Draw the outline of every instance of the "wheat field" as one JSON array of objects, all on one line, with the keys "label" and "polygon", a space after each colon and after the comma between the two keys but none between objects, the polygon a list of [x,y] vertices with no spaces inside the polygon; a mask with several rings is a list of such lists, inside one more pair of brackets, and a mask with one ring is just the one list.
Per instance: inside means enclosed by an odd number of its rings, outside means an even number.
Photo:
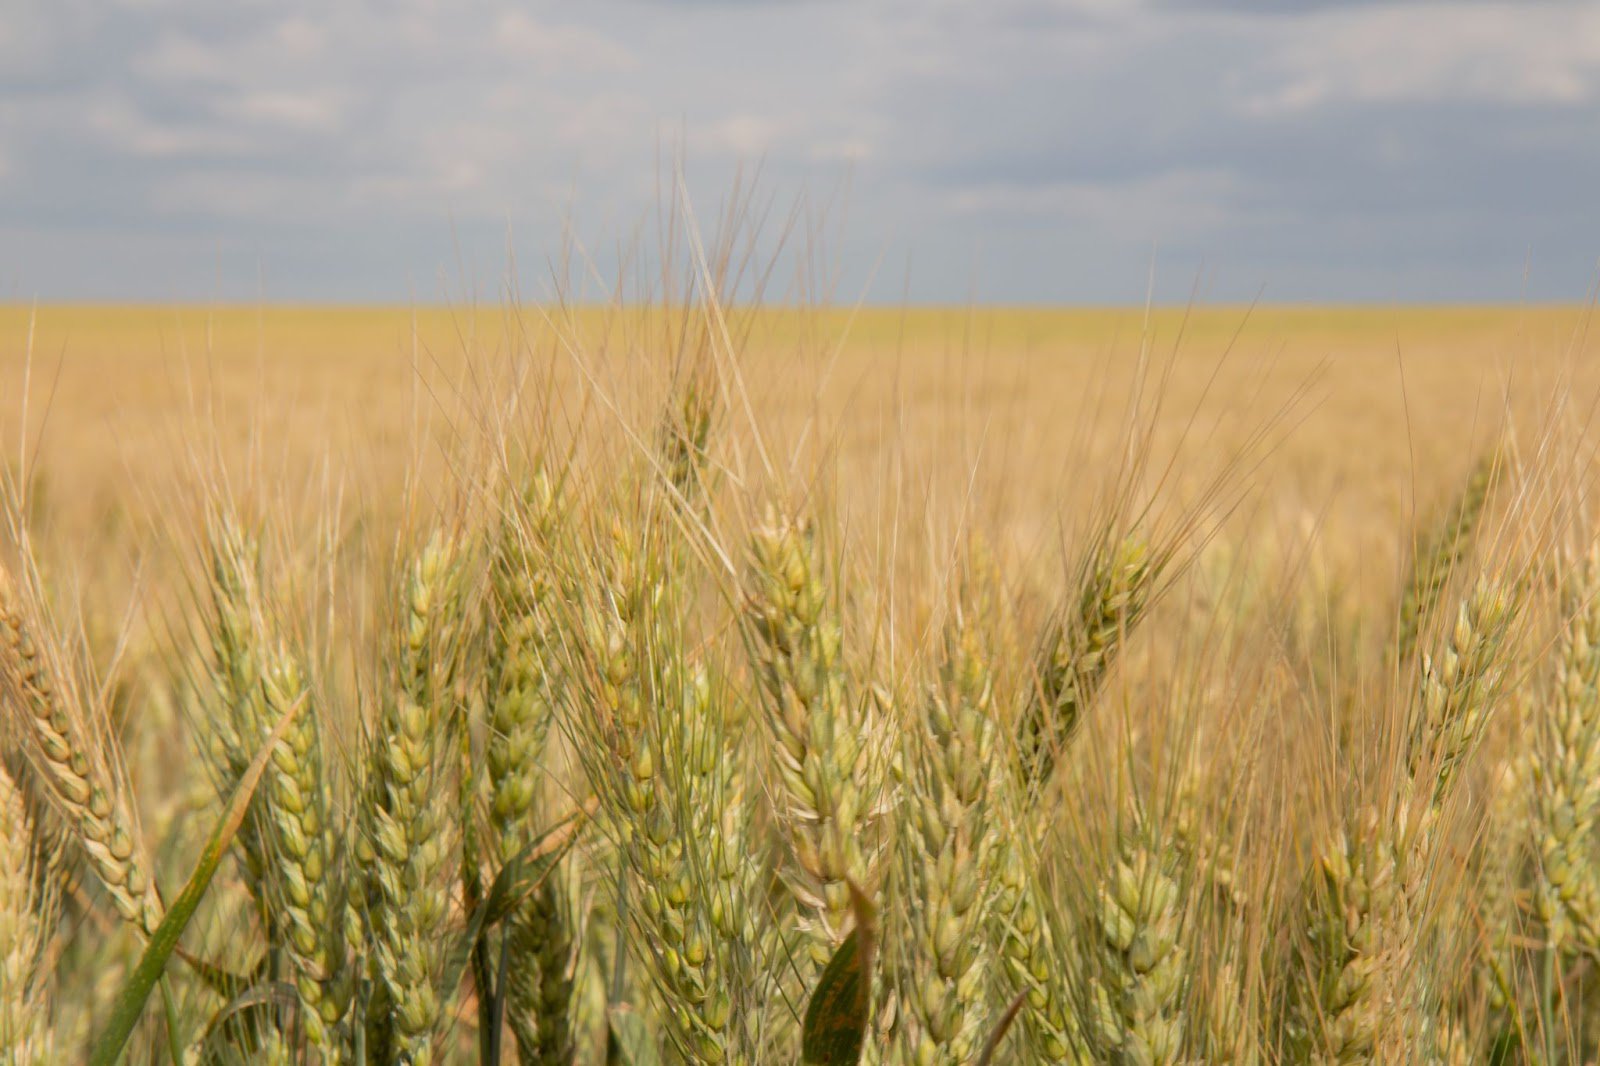
[{"label": "wheat field", "polygon": [[672,304],[423,308],[0,306],[0,977],[0,1061],[364,1063],[1587,1063],[1600,1049],[1600,633],[1600,532],[1593,511],[1597,344],[1586,307],[820,308],[719,302],[693,286]]}]

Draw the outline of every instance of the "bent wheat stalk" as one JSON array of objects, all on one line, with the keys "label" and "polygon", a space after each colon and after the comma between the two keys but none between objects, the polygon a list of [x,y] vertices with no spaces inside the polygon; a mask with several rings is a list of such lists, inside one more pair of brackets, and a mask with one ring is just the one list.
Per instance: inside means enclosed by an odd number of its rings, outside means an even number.
[{"label": "bent wheat stalk", "polygon": [[119,774],[115,773],[115,752],[90,725],[88,708],[79,697],[73,677],[28,608],[38,597],[23,599],[4,568],[0,566],[0,684],[16,730],[25,738],[27,751],[48,798],[69,827],[119,914],[147,936],[159,925],[163,910],[150,875],[150,864]]}]

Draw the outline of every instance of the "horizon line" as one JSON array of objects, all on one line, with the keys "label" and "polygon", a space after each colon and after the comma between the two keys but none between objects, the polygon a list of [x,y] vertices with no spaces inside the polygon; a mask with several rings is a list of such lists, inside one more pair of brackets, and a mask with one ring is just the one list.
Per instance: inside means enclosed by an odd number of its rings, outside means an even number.
[{"label": "horizon line", "polygon": [[[948,310],[979,311],[1051,311],[1234,310],[1250,308],[1284,310],[1428,309],[1447,310],[1585,309],[1600,306],[1600,299],[1593,297],[1583,299],[1461,300],[1405,300],[1397,299],[1158,301],[1146,302],[940,301],[852,302],[720,301],[721,307],[738,310],[811,311],[859,311]],[[700,306],[704,301],[679,302],[586,300],[567,303],[557,300],[403,301],[263,300],[27,299],[0,298],[0,311],[92,309],[140,311],[144,310],[201,309],[219,311],[418,311],[563,306],[575,309],[616,311]]]}]

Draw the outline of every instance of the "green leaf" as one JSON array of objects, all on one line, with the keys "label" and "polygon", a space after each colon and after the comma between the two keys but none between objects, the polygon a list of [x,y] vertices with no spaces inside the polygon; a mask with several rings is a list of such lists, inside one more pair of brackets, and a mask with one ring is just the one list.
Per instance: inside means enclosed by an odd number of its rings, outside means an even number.
[{"label": "green leaf", "polygon": [[486,898],[473,911],[465,930],[451,947],[446,959],[441,995],[445,997],[453,996],[482,933],[512,913],[523,900],[540,886],[549,872],[571,847],[583,822],[597,807],[596,801],[592,800],[568,814],[504,865],[496,877]]},{"label": "green leaf", "polygon": [[299,999],[293,984],[286,981],[266,981],[242,992],[231,1000],[209,1020],[200,1041],[204,1054],[216,1054],[218,1050],[216,1046],[225,1037],[229,1022],[242,1015],[253,1013],[268,1013],[274,1010],[299,1008]]},{"label": "green leaf", "polygon": [[304,703],[302,698],[284,712],[243,775],[221,819],[207,843],[190,878],[151,937],[139,961],[118,994],[107,1026],[95,1043],[88,1066],[115,1066],[138,1022],[151,992],[161,979],[183,933],[201,903],[214,876],[242,822],[273,751]]},{"label": "green leaf", "polygon": [[850,884],[852,903],[856,918],[856,926],[835,951],[818,981],[807,1008],[802,1033],[802,1062],[816,1066],[855,1066],[860,1060],[870,1019],[872,978],[876,947],[875,911],[871,904],[855,885]]},{"label": "green leaf", "polygon": [[974,1066],[989,1066],[1008,1032],[1026,1003],[1027,992],[1018,994],[1010,1004],[986,1042]]},{"label": "green leaf", "polygon": [[181,945],[174,950],[174,956],[187,965],[195,975],[220,997],[230,999],[242,993],[266,972],[266,958],[258,965],[256,973],[248,975],[238,974],[207,961],[187,951]]},{"label": "green leaf", "polygon": [[646,1024],[636,1011],[626,1004],[620,1004],[608,1010],[608,1061],[621,1066],[659,1066],[660,1060],[659,1051],[651,1039]]}]

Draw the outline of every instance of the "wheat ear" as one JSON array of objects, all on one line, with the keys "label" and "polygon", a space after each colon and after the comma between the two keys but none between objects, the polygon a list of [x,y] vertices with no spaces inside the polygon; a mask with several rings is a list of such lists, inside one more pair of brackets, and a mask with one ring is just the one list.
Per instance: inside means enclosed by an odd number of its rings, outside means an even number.
[{"label": "wheat ear", "polygon": [[1437,807],[1454,782],[1465,759],[1473,752],[1500,697],[1505,670],[1504,655],[1517,604],[1502,587],[1488,581],[1479,581],[1458,609],[1456,621],[1440,654],[1424,658],[1416,727],[1411,743],[1409,772],[1414,781],[1425,768],[1433,770],[1432,807]]},{"label": "wheat ear", "polygon": [[1310,979],[1314,987],[1299,1021],[1299,1032],[1316,1060],[1344,1064],[1395,1054],[1395,1047],[1436,1048],[1453,1035],[1432,988],[1415,973],[1414,961],[1423,955],[1428,886],[1443,815],[1463,763],[1476,747],[1499,695],[1515,604],[1498,585],[1481,580],[1458,608],[1456,622],[1439,654],[1424,660],[1408,750],[1396,795],[1364,813],[1320,851],[1320,889],[1312,894]]},{"label": "wheat ear", "polygon": [[1411,659],[1422,632],[1436,608],[1452,575],[1465,559],[1486,506],[1500,464],[1500,452],[1492,451],[1479,460],[1459,494],[1417,545],[1400,604],[1396,642],[1397,659],[1403,663]]},{"label": "wheat ear", "polygon": [[[512,861],[532,844],[549,761],[547,742],[561,675],[561,640],[552,603],[559,577],[551,570],[558,506],[553,482],[542,473],[535,474],[505,517],[491,573],[491,644],[489,727],[486,748],[490,831],[501,864]],[[552,1064],[571,1061],[574,934],[568,915],[562,871],[551,871],[507,920],[507,1019],[518,1045],[521,1063]]]},{"label": "wheat ear", "polygon": [[21,789],[0,762],[0,1062],[22,1066],[40,1066],[53,1060],[45,1017],[44,975],[39,972],[43,941],[52,919],[52,901],[40,887],[34,855],[32,826]]},{"label": "wheat ear", "polygon": [[1097,982],[1092,994],[1095,1011],[1084,1030],[1092,1035],[1096,1061],[1125,1065],[1173,1066],[1182,1061],[1184,1036],[1188,1023],[1185,1007],[1189,978],[1187,951],[1183,940],[1186,912],[1184,889],[1171,866],[1172,850],[1164,851],[1145,826],[1138,825],[1124,837],[1117,860],[1100,889],[1097,902]]},{"label": "wheat ear", "polygon": [[898,1061],[910,1064],[969,1062],[987,1034],[982,1031],[988,964],[984,934],[992,918],[999,829],[990,788],[996,772],[996,736],[991,669],[976,633],[957,616],[947,634],[938,677],[923,702],[923,718],[906,731],[907,813],[899,844],[900,879],[911,900],[909,958],[893,970],[906,1019],[897,1032]]},{"label": "wheat ear", "polygon": [[[269,939],[290,957],[306,1040],[324,1062],[337,1063],[345,1057],[342,1024],[350,1002],[353,978],[346,956],[344,912],[347,904],[345,874],[338,852],[320,731],[321,715],[302,707],[278,743],[239,836]],[[229,518],[218,519],[212,543],[212,687],[218,710],[213,716],[224,793],[228,793],[280,718],[314,696],[301,666],[282,638],[261,587],[259,553],[254,541]]]},{"label": "wheat ear", "polygon": [[16,729],[24,735],[47,797],[71,829],[119,914],[147,935],[159,925],[163,910],[149,873],[151,868],[121,781],[113,769],[113,756],[90,726],[84,705],[77,697],[70,675],[48,645],[42,643],[5,569],[0,566],[0,683],[4,684]]},{"label": "wheat ear", "polygon": [[816,539],[811,529],[769,511],[766,522],[752,536],[753,559],[745,612],[758,652],[759,674],[774,743],[772,750],[780,786],[779,815],[788,830],[794,862],[790,886],[802,914],[808,915],[813,958],[823,963],[845,936],[851,912],[848,881],[869,887],[876,879],[876,835],[882,792],[875,740],[880,727],[872,698],[854,685],[844,655],[837,608],[829,596]]},{"label": "wheat ear", "polygon": [[1600,951],[1600,869],[1594,836],[1600,817],[1600,550],[1597,546],[1582,561],[1569,581],[1565,597],[1566,622],[1560,641],[1556,682],[1550,716],[1542,722],[1532,762],[1533,827],[1537,856],[1537,872],[1534,907],[1552,949],[1575,948]]},{"label": "wheat ear", "polygon": [[1132,534],[1097,552],[1074,605],[1053,622],[1043,649],[1036,688],[1031,694],[1022,718],[1019,753],[1025,788],[1032,789],[1049,779],[1058,756],[1071,739],[1127,635],[1142,616],[1162,566],[1159,559],[1153,559],[1145,539]]},{"label": "wheat ear", "polygon": [[449,903],[449,836],[443,818],[449,783],[444,779],[455,748],[453,731],[460,726],[456,677],[462,637],[463,558],[455,540],[435,536],[412,565],[404,596],[396,684],[383,705],[370,771],[373,787],[363,859],[370,863],[369,921],[377,973],[382,983],[384,1017],[375,1019],[393,1040],[390,1055],[418,1066],[432,1061],[432,1040],[442,1012],[436,985],[443,956],[442,925]]}]

